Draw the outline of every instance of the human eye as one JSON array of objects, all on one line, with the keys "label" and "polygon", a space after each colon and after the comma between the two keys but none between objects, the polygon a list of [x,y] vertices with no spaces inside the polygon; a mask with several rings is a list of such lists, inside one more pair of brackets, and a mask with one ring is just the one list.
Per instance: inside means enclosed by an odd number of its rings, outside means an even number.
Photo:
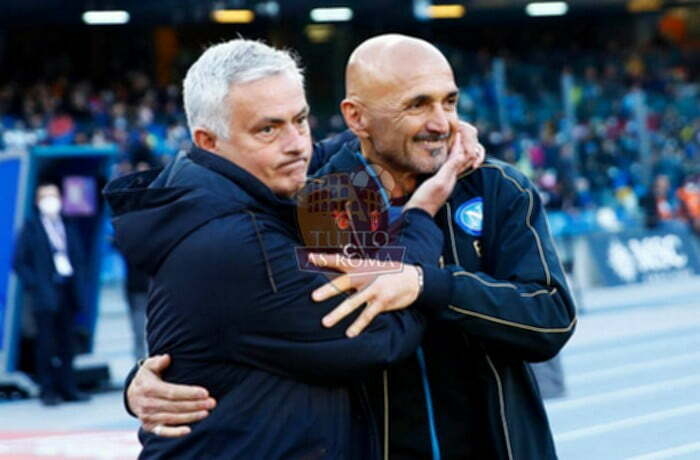
[{"label": "human eye", "polygon": [[455,108],[457,106],[458,98],[457,96],[454,96],[447,98],[445,102],[446,107],[450,108],[451,109]]},{"label": "human eye", "polygon": [[270,136],[274,135],[277,129],[274,125],[264,125],[258,129],[258,133],[264,136]]}]

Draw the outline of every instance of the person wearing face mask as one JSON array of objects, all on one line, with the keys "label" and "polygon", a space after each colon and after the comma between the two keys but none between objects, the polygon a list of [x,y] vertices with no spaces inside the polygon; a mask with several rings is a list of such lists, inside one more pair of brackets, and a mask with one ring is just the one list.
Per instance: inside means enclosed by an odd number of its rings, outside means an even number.
[{"label": "person wearing face mask", "polygon": [[72,347],[74,315],[85,307],[85,288],[84,277],[85,260],[82,242],[76,228],[61,215],[62,206],[60,188],[53,182],[42,182],[36,189],[36,213],[25,222],[15,248],[13,266],[24,288],[37,328],[36,353],[36,366],[43,404],[49,406],[57,405],[62,401],[84,401],[89,399],[87,395],[78,391],[74,377]]}]

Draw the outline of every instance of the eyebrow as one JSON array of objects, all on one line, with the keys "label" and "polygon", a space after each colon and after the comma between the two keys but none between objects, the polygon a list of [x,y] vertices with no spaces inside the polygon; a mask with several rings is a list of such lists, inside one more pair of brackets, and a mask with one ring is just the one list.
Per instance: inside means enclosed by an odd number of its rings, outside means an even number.
[{"label": "eyebrow", "polygon": [[[283,124],[285,121],[285,119],[272,117],[264,117],[257,122],[255,126],[262,124]],[[293,119],[295,119],[308,114],[311,110],[307,104],[303,109],[293,116]]]},{"label": "eyebrow", "polygon": [[[425,94],[419,94],[406,101],[405,105],[408,106],[418,103],[423,103],[432,100],[433,98],[432,96]],[[458,90],[454,90],[447,94],[446,98],[457,97],[458,95]]]}]

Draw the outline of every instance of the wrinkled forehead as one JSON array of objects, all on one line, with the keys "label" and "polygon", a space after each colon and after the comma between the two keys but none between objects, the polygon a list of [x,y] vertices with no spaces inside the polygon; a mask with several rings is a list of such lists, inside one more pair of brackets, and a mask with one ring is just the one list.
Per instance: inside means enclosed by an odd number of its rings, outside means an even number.
[{"label": "wrinkled forehead", "polygon": [[378,56],[372,68],[374,92],[376,96],[381,97],[382,95],[401,100],[419,95],[441,98],[457,90],[452,69],[445,57],[435,50],[405,46],[395,46]]},{"label": "wrinkled forehead", "polygon": [[253,123],[262,118],[286,119],[292,117],[307,108],[307,102],[304,87],[301,79],[286,73],[282,73],[246,83],[232,86],[229,95],[229,101],[232,106],[232,115],[245,123]]}]

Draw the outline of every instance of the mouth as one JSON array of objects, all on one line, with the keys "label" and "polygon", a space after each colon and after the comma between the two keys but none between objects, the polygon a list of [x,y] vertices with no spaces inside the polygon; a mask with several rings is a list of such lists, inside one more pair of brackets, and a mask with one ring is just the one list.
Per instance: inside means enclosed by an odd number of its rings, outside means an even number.
[{"label": "mouth", "polygon": [[439,140],[422,140],[416,141],[419,146],[423,149],[428,151],[432,157],[437,156],[443,152],[443,150],[447,149],[447,139],[443,139]]},{"label": "mouth", "polygon": [[277,168],[278,170],[289,171],[294,170],[301,167],[305,167],[309,158],[301,157],[281,163]]}]

